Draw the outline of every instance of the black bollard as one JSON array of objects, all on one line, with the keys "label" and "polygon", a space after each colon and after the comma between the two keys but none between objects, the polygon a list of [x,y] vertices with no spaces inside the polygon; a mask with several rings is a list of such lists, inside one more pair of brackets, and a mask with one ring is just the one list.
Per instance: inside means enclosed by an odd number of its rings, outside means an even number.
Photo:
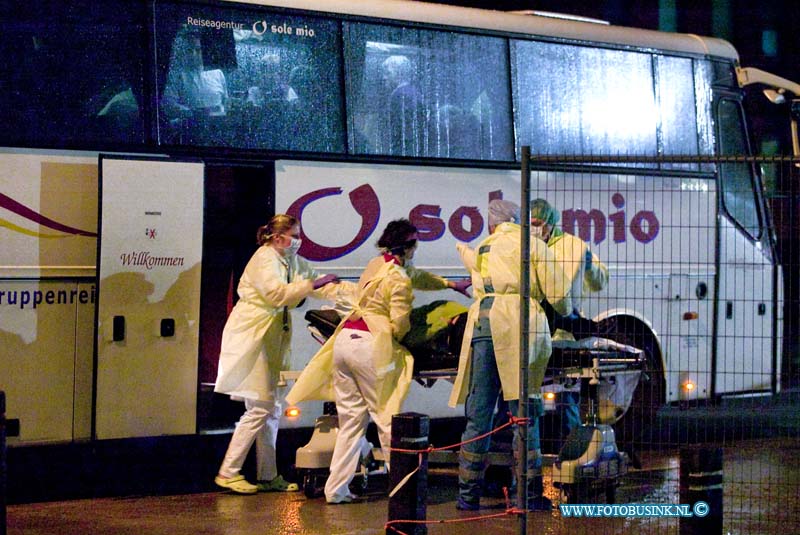
[{"label": "black bollard", "polygon": [[[410,450],[425,450],[429,444],[429,416],[411,412],[396,415],[392,417],[391,441],[392,451],[390,457],[389,486],[390,492],[412,472],[417,471],[389,498],[388,511],[388,521],[409,520],[424,521],[426,517],[428,453],[407,453],[394,451],[395,448]],[[398,523],[386,528],[386,535],[396,535],[398,531],[411,535],[427,535],[427,528],[426,524]]]},{"label": "black bollard", "polygon": [[6,535],[7,520],[6,511],[6,488],[6,421],[5,414],[6,410],[5,395],[5,391],[0,391],[0,535]]},{"label": "black bollard", "polygon": [[[704,535],[721,534],[723,530],[723,452],[722,448],[708,448],[698,447],[681,449],[680,454],[680,478],[679,483],[680,503],[689,504],[692,508],[693,516],[681,516],[680,521],[679,535]],[[699,501],[707,503],[707,508],[696,505]]]}]

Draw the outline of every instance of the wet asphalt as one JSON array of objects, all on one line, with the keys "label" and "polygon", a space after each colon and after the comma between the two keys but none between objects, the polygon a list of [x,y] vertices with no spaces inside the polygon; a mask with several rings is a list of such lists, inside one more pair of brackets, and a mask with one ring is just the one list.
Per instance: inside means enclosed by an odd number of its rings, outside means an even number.
[{"label": "wet asphalt", "polygon": [[[661,410],[652,434],[646,437],[637,454],[642,468],[632,468],[622,479],[616,498],[617,504],[680,504],[680,449],[698,446],[721,447],[723,452],[722,533],[749,534],[800,533],[800,405],[797,392],[771,397],[758,397],[728,400],[715,405],[672,407]],[[137,496],[10,505],[7,511],[7,535],[97,534],[200,535],[290,534],[294,535],[373,534],[386,533],[389,503],[386,477],[372,477],[364,494],[351,504],[327,505],[323,498],[308,499],[302,492],[241,496],[222,491],[164,496]],[[457,471],[453,465],[430,465],[426,506],[427,534],[520,534],[519,516],[508,512],[509,504],[501,497],[484,497],[479,512],[456,511]],[[679,518],[577,518],[565,516],[559,509],[563,497],[551,484],[551,466],[544,466],[546,494],[556,504],[553,511],[527,514],[527,534],[684,534]]]}]

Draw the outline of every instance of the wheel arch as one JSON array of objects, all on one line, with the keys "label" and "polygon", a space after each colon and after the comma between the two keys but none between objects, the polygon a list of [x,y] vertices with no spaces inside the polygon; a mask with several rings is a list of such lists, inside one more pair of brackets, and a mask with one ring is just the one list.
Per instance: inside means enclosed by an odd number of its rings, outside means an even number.
[{"label": "wheel arch", "polygon": [[662,390],[662,395],[661,404],[666,403],[666,394],[667,390],[666,379],[666,368],[663,348],[660,336],[650,320],[638,312],[634,310],[622,308],[606,310],[594,317],[594,321],[599,322],[604,322],[613,319],[621,330],[630,333],[634,338],[642,337],[646,337],[652,340],[653,357],[661,372]]}]

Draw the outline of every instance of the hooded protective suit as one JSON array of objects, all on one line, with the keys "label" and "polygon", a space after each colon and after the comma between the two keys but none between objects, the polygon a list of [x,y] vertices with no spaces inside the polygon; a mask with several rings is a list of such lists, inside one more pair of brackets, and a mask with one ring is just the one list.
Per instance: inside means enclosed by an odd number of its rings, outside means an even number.
[{"label": "hooded protective suit", "polygon": [[264,401],[275,401],[275,386],[279,379],[279,372],[287,368],[290,353],[291,319],[288,309],[296,307],[302,300],[311,294],[321,298],[335,299],[339,291],[337,284],[328,284],[317,290],[313,290],[313,281],[320,276],[303,258],[296,255],[284,257],[270,245],[263,245],[257,250],[248,263],[240,280],[237,291],[240,298],[231,313],[224,328],[215,391],[237,398]]},{"label": "hooded protective suit", "polygon": [[[470,308],[460,354],[458,373],[449,402],[451,406],[464,403],[468,394],[473,330],[478,318],[481,300],[486,297],[495,297],[489,315],[494,351],[504,399],[509,400],[519,399],[519,383],[520,257],[521,230],[518,224],[507,222],[501,224],[474,250],[460,243],[457,247],[465,266],[471,274],[475,299]],[[570,281],[544,242],[533,237],[531,241],[530,304],[530,328],[529,383],[534,389],[541,385],[552,348],[547,319],[539,303],[545,297],[559,313],[569,314],[573,308],[569,295]]]},{"label": "hooded protective suit", "polygon": [[336,331],[311,360],[305,368],[286,397],[287,403],[294,404],[306,400],[335,400],[332,382],[333,364],[333,345],[346,320],[363,318],[374,338],[376,360],[375,365],[378,374],[379,414],[382,419],[391,423],[391,416],[399,412],[412,380],[413,358],[410,352],[398,342],[408,331],[413,298],[412,287],[423,290],[437,290],[449,288],[446,279],[412,267],[403,267],[376,257],[370,261],[360,279],[357,292],[352,304],[352,311],[340,324]]},{"label": "hooded protective suit", "polygon": [[[551,233],[547,245],[563,269],[570,282],[570,293],[574,311],[582,316],[581,303],[584,292],[596,292],[604,289],[608,281],[608,269],[590,249],[587,243],[577,237],[554,228]],[[580,384],[577,383],[571,387],[565,385],[563,391],[556,394],[556,406],[559,417],[561,438],[566,439],[570,432],[581,425],[579,405],[580,401]],[[556,329],[552,336],[552,340],[575,340],[573,333],[563,329]],[[592,259],[587,267],[587,257]],[[553,220],[558,221],[557,213]]]},{"label": "hooded protective suit", "polygon": [[[555,230],[546,244],[564,271],[567,278],[570,282],[570,294],[573,309],[581,313],[581,301],[585,292],[595,292],[603,290],[607,284],[609,276],[607,267],[602,263],[597,255],[590,251],[589,247],[583,240],[570,234]],[[563,337],[564,333],[558,330],[553,338]],[[586,256],[591,255],[591,265],[587,267]]]},{"label": "hooded protective suit", "polygon": [[[557,228],[560,217],[559,213],[546,199],[538,198],[533,201],[531,207],[531,222],[538,221],[551,227],[551,231],[547,244],[564,271],[570,282],[570,295],[574,311],[581,312],[581,299],[584,292],[595,292],[604,289],[608,281],[608,271],[606,267],[595,254],[590,251],[589,245],[582,240]],[[557,331],[555,338],[574,338],[564,331]]]}]

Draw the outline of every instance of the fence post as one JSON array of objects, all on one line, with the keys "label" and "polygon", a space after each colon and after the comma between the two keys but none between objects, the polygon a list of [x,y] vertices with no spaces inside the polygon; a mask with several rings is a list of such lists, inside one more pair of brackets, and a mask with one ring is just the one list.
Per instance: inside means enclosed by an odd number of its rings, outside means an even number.
[{"label": "fence post", "polygon": [[[722,534],[723,527],[723,448],[699,448],[683,448],[680,452],[680,471],[679,482],[680,504],[690,504],[693,509],[693,516],[680,518],[680,535],[703,535]],[[704,512],[694,505],[701,501],[708,505],[705,516],[699,516]]]},{"label": "fence post", "polygon": [[5,392],[0,390],[0,535],[6,535],[7,520],[6,511],[6,494],[7,490],[6,479],[6,419],[5,415],[6,409]]},{"label": "fence post", "polygon": [[[390,457],[389,488],[393,490],[413,472],[417,471],[389,498],[388,509],[388,520],[426,520],[428,453],[412,454],[392,451]],[[429,446],[429,416],[417,413],[409,412],[392,416],[391,441],[392,448],[423,450]],[[398,523],[396,529],[410,535],[427,535],[427,528],[426,524]],[[396,535],[397,531],[391,527],[387,527],[386,535]]]}]

